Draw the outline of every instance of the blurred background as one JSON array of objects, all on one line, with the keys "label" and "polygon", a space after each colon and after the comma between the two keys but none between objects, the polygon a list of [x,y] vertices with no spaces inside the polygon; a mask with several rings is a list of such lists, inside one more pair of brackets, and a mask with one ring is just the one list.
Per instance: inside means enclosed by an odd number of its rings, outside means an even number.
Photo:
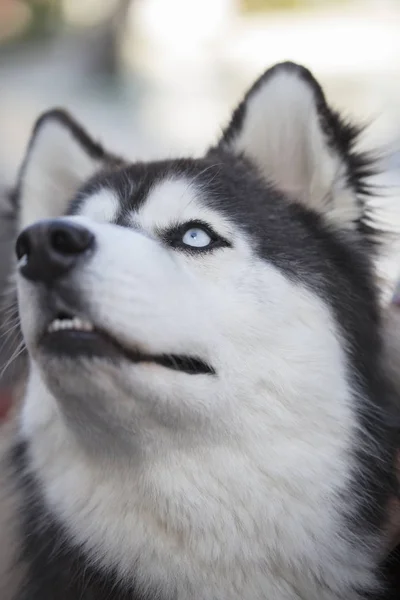
[{"label": "blurred background", "polygon": [[4,177],[12,179],[23,152],[33,121],[39,112],[53,105],[67,106],[97,135],[119,151],[143,157],[179,152],[200,152],[213,140],[245,87],[268,66],[278,61],[289,59],[306,64],[320,78],[333,102],[350,114],[373,121],[369,132],[376,140],[388,142],[390,137],[400,135],[400,0],[0,0],[0,167]]},{"label": "blurred background", "polygon": [[[245,90],[260,73],[273,63],[287,59],[302,63],[313,71],[322,83],[331,102],[345,114],[370,124],[366,141],[385,150],[387,171],[380,182],[394,199],[382,217],[397,227],[400,221],[396,213],[396,187],[400,188],[400,122],[400,0],[0,0],[0,185],[5,189],[13,182],[35,119],[40,112],[52,106],[65,106],[109,149],[133,158],[158,158],[180,154],[197,155],[216,139],[230,112]],[[0,221],[0,294],[4,286],[4,278],[9,262],[10,226]],[[389,278],[397,277],[397,250],[382,259],[382,270]],[[0,353],[0,372],[8,351],[3,341]]]},{"label": "blurred background", "polygon": [[371,122],[369,134],[376,142],[390,143],[400,136],[400,0],[0,0],[0,177],[12,180],[24,150],[33,121],[40,111],[55,105],[66,106],[109,146],[133,157],[163,156],[179,152],[199,153],[213,140],[245,88],[269,65],[287,58],[303,63],[320,78],[331,101],[347,113]]}]

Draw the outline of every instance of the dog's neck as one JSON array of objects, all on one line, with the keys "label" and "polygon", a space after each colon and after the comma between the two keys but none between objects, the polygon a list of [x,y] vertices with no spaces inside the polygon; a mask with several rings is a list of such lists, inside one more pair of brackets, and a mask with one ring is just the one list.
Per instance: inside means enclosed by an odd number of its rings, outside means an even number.
[{"label": "dog's neck", "polygon": [[[51,521],[55,533],[37,531],[49,553],[48,561],[54,551],[51,541],[53,534],[65,550],[65,560],[76,566],[76,548],[83,552],[78,563],[114,571],[129,589],[138,584],[139,589],[162,590],[160,598],[237,600],[245,598],[257,600],[320,600],[359,599],[356,589],[367,589],[373,577],[371,556],[366,548],[357,553],[343,537],[343,518],[326,480],[312,486],[304,477],[283,468],[281,454],[279,472],[274,466],[275,462],[271,456],[270,468],[265,468],[265,457],[258,456],[256,449],[237,442],[227,447],[208,448],[184,454],[173,451],[145,466],[127,461],[118,464],[98,462],[84,453],[61,418],[56,402],[45,388],[31,385],[28,389],[22,423],[22,436],[27,442],[19,456],[31,473],[26,493],[37,498],[36,513],[30,515],[29,536],[37,518]],[[332,480],[340,474],[330,470]],[[325,464],[320,471],[328,472]]]}]

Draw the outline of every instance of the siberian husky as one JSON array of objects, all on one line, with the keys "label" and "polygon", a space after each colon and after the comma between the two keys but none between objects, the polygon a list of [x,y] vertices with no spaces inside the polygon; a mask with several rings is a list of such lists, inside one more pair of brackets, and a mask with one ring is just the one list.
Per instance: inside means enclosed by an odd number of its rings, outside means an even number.
[{"label": "siberian husky", "polygon": [[320,86],[306,68],[285,62],[268,70],[246,94],[220,139],[203,157],[134,164],[107,153],[65,111],[48,111],[37,121],[20,173],[16,195],[19,213],[16,278],[21,327],[29,358],[29,377],[12,461],[21,505],[21,560],[26,570],[16,600],[355,600],[378,597],[382,588],[379,565],[385,553],[388,506],[395,487],[395,431],[387,424],[392,394],[382,361],[381,322],[373,269],[374,236],[367,202],[373,162],[355,149],[359,131],[329,107]]}]

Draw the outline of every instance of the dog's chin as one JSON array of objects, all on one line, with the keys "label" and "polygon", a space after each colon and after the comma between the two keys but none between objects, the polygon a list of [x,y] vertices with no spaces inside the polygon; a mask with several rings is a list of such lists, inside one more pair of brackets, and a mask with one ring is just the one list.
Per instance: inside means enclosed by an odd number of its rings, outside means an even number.
[{"label": "dog's chin", "polygon": [[44,360],[49,359],[53,361],[57,358],[77,362],[82,360],[99,359],[119,364],[122,359],[136,365],[150,364],[166,369],[191,375],[215,375],[214,369],[204,361],[197,357],[166,353],[154,354],[148,354],[132,344],[129,348],[107,332],[96,327],[91,322],[75,317],[61,316],[50,323],[38,340],[37,349]]}]

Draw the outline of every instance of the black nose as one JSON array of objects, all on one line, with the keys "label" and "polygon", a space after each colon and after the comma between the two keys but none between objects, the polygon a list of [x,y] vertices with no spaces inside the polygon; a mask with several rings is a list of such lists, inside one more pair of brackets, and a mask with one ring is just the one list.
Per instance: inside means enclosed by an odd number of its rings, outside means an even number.
[{"label": "black nose", "polygon": [[94,244],[94,235],[87,229],[80,225],[60,219],[40,221],[24,229],[18,237],[16,244],[16,254],[20,262],[19,269],[23,276],[33,281],[41,281],[45,283],[50,283],[56,279],[65,275],[76,265],[78,261]]}]

